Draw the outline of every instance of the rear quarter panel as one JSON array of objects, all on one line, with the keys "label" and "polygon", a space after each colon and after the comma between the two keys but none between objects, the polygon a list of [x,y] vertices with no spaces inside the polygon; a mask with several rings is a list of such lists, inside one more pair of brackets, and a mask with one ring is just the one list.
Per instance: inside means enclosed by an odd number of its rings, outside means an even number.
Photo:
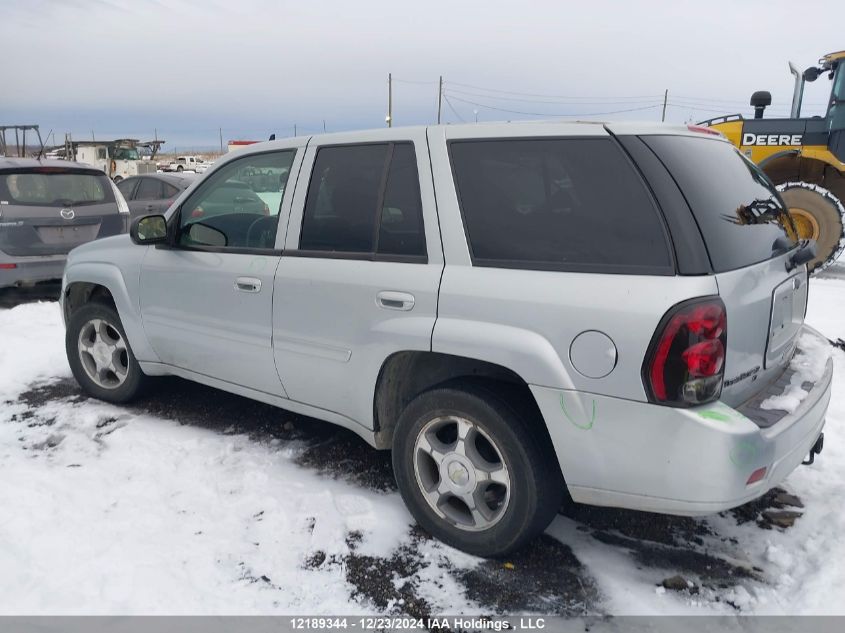
[{"label": "rear quarter panel", "polygon": [[[446,263],[441,284],[437,319],[433,336],[433,351],[476,358],[508,367],[530,384],[578,390],[643,401],[647,399],[641,377],[641,369],[648,346],[662,316],[673,305],[689,298],[718,294],[718,289],[712,276],[683,277],[538,271],[472,266],[447,150],[447,128],[429,128],[429,141]],[[615,343],[617,358],[615,368],[604,378],[589,378],[575,370],[570,358],[570,346],[577,335],[588,330],[602,331]],[[530,135],[567,136],[598,136],[608,134],[601,126],[550,124],[531,128]],[[503,126],[480,126],[477,135],[503,137]],[[506,127],[505,134],[526,135],[520,124]]]}]

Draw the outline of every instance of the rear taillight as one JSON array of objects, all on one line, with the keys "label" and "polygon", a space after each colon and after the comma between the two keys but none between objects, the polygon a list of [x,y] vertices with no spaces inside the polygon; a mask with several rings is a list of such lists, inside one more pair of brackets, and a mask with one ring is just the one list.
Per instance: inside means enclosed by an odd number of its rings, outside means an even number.
[{"label": "rear taillight", "polygon": [[0,270],[7,270],[16,269],[17,265],[13,263],[0,263]]},{"label": "rear taillight", "polygon": [[195,218],[199,218],[203,216],[204,214],[204,209],[200,206],[196,206],[191,213],[191,217]]},{"label": "rear taillight", "polygon": [[727,333],[727,323],[725,305],[717,296],[682,302],[670,309],[661,321],[650,346],[643,369],[643,378],[651,401],[660,404],[683,407],[701,404],[717,399],[721,392],[723,378]]}]

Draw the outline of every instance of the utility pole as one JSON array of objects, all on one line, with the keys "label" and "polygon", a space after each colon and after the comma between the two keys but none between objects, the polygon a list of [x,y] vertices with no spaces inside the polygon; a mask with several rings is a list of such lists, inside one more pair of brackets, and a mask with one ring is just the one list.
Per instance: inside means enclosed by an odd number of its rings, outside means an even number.
[{"label": "utility pole", "polygon": [[294,137],[298,136],[297,135],[297,125],[295,122],[294,127]]},{"label": "utility pole", "polygon": [[664,97],[662,110],[662,114],[661,121],[665,123],[665,117],[667,104],[668,94],[668,89],[666,89],[664,93]]},{"label": "utility pole", "polygon": [[388,127],[392,127],[392,75],[390,72],[388,75],[388,113],[386,118],[386,122]]},{"label": "utility pole", "polygon": [[443,80],[442,75],[439,78],[439,84],[438,103],[437,120],[437,124],[441,123],[442,102],[443,92]]},{"label": "utility pole", "polygon": [[223,153],[223,141],[222,132],[222,128],[223,127],[219,128],[219,135],[220,151],[221,156]]},{"label": "utility pole", "polygon": [[325,119],[322,120],[323,126],[323,131],[325,134],[326,130],[326,124]]},{"label": "utility pole", "polygon": [[93,129],[92,131],[92,142],[96,141],[95,140],[95,137]]}]

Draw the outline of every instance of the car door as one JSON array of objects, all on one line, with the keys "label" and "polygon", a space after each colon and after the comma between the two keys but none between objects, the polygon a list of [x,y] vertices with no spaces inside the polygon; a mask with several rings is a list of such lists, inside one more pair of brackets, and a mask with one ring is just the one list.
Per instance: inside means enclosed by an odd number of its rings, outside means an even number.
[{"label": "car door", "polygon": [[290,399],[338,413],[372,429],[374,388],[383,362],[392,354],[405,350],[430,350],[431,336],[436,316],[437,292],[443,263],[426,141],[424,130],[407,132],[399,138],[394,131],[370,133],[365,144],[355,135],[332,135],[331,140],[309,144],[296,190],[285,248],[276,276],[273,327],[275,362]]},{"label": "car door", "polygon": [[[286,167],[293,174],[301,151],[295,144],[280,144],[276,148],[241,156],[224,164],[175,208],[168,219],[169,244],[150,247],[142,263],[140,286],[140,306],[144,327],[152,346],[163,364],[193,373],[187,376],[201,380],[205,377],[275,395],[285,395],[273,359],[271,321],[274,296],[273,278],[279,259],[290,202],[276,193],[260,194],[244,190],[238,178],[241,170],[248,166]],[[243,199],[260,199],[263,194],[267,201],[260,205],[242,203]]]},{"label": "car door", "polygon": [[163,197],[162,188],[162,182],[156,178],[148,177],[139,177],[137,186],[134,190],[132,200],[128,202],[131,215],[134,217],[153,214],[161,212],[160,203]]}]

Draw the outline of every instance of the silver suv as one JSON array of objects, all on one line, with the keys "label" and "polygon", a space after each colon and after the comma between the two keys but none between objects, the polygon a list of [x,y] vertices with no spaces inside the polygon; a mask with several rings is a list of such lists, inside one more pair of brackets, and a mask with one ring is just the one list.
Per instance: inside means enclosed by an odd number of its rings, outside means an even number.
[{"label": "silver suv", "polygon": [[[804,324],[812,244],[796,242],[794,227],[776,190],[762,173],[717,134],[670,126],[535,123],[405,128],[304,137],[255,145],[228,156],[180,196],[166,214],[136,219],[128,235],[98,241],[71,252],[62,291],[67,353],[75,378],[90,395],[112,402],[127,402],[148,385],[150,376],[173,374],[352,429],[377,449],[392,449],[396,480],[408,508],[420,525],[443,541],[476,555],[502,555],[544,530],[564,500],[684,515],[709,514],[753,500],[782,480],[807,456],[819,452],[831,381],[830,360],[811,378],[795,373],[797,346],[819,347],[820,336]],[[766,399],[786,389],[796,375],[806,396],[788,411],[767,406]],[[251,189],[249,173],[273,173],[276,185]]]}]

